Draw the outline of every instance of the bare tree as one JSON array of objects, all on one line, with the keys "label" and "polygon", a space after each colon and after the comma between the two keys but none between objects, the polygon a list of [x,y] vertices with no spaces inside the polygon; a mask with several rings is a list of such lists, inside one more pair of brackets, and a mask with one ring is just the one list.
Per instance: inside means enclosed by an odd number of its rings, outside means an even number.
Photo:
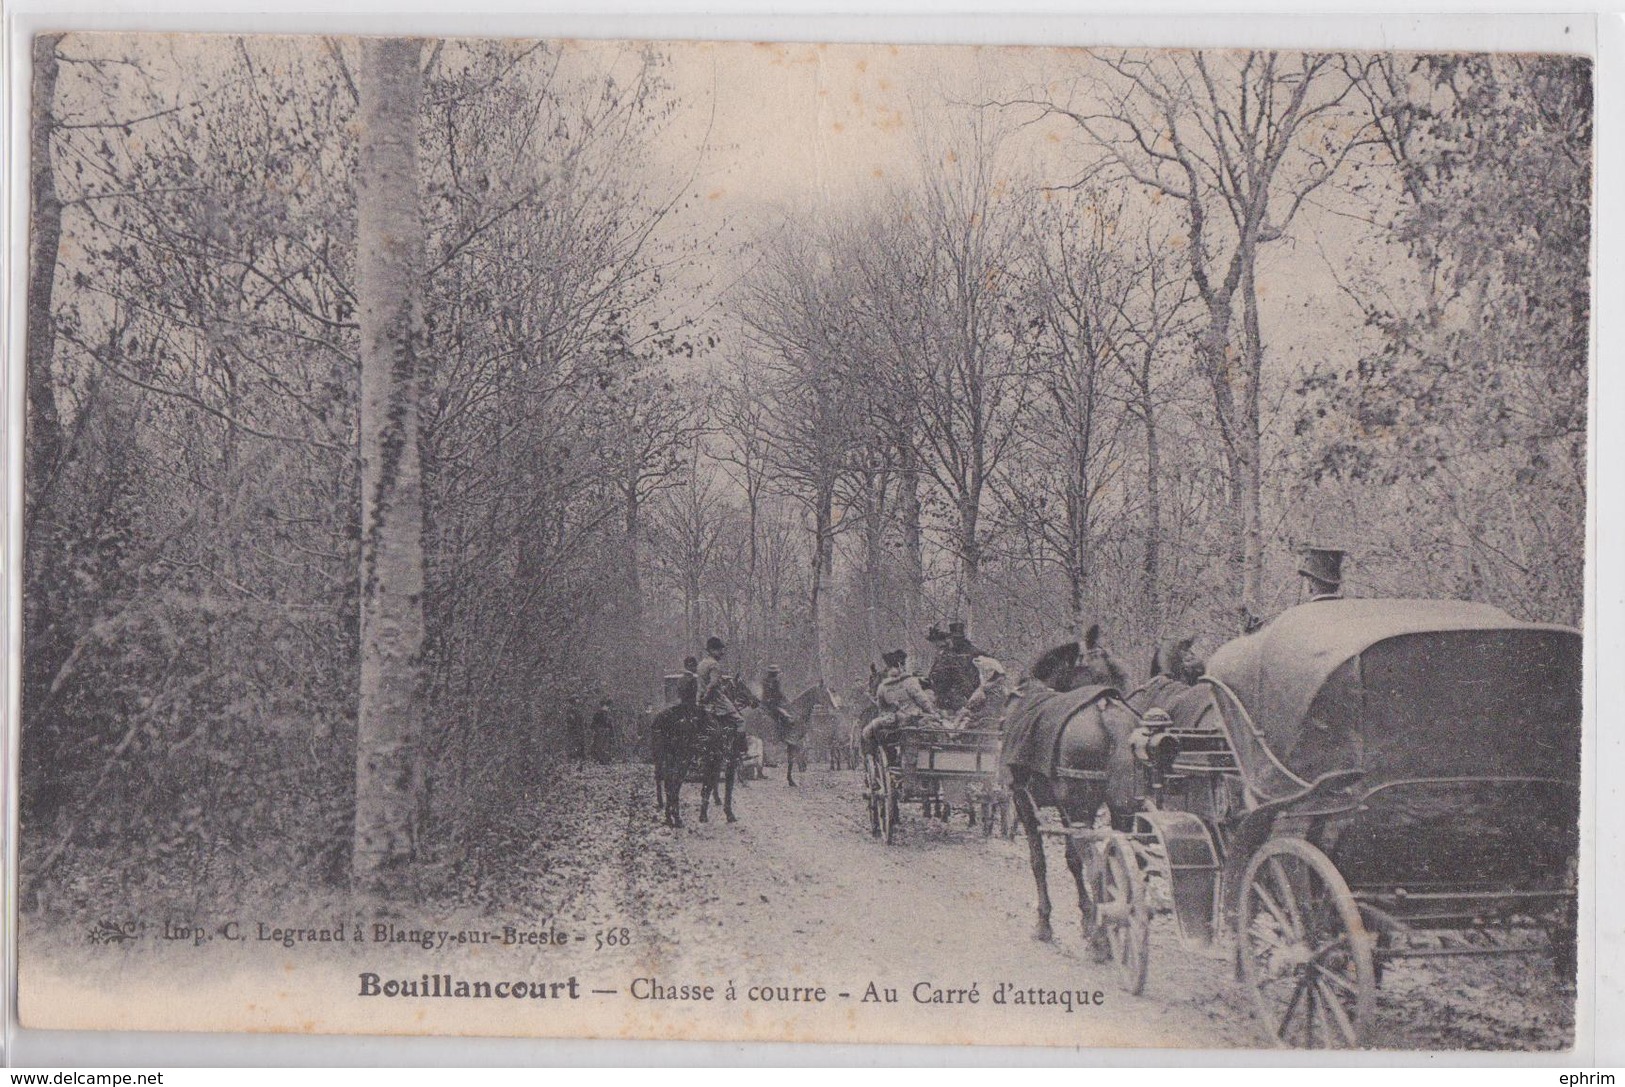
[{"label": "bare tree", "polygon": [[921,462],[953,509],[950,548],[958,563],[956,606],[968,622],[978,607],[985,543],[982,517],[986,493],[1016,443],[1029,387],[1013,340],[1019,319],[1013,310],[1024,252],[1020,243],[1031,189],[1001,172],[1000,149],[1004,136],[989,115],[979,110],[970,117],[962,143],[936,149],[926,164],[926,184],[913,211],[917,221],[930,309],[930,349],[919,358],[925,367],[918,380]]},{"label": "bare tree", "polygon": [[1259,318],[1257,272],[1259,247],[1285,238],[1307,199],[1334,177],[1349,156],[1375,138],[1367,121],[1349,106],[1354,83],[1334,54],[1200,51],[1161,54],[1094,53],[1088,105],[1054,101],[1031,102],[1047,114],[1069,119],[1103,156],[1084,181],[1103,175],[1125,177],[1160,197],[1176,200],[1184,221],[1190,277],[1206,314],[1197,349],[1214,401],[1230,494],[1234,583],[1241,608],[1258,609],[1263,568],[1261,397],[1265,350]]},{"label": "bare tree", "polygon": [[362,883],[388,887],[392,871],[411,859],[421,791],[423,605],[423,506],[419,435],[420,272],[424,258],[424,235],[418,208],[417,158],[421,44],[417,39],[368,38],[361,43],[360,87],[362,132],[358,181],[357,260],[361,329],[361,478],[362,482],[361,667],[356,752],[355,874]]}]

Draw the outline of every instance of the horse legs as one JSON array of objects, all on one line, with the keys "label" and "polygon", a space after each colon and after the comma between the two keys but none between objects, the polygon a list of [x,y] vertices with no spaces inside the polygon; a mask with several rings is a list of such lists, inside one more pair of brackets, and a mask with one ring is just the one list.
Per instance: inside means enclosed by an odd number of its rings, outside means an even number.
[{"label": "horse legs", "polygon": [[796,784],[794,777],[794,769],[796,761],[800,753],[800,748],[793,745],[787,745],[787,754],[786,758],[787,768],[787,785],[793,788]]},{"label": "horse legs", "polygon": [[1047,873],[1042,838],[1039,832],[1037,808],[1026,787],[1018,785],[1012,792],[1018,820],[1027,833],[1032,871],[1035,879],[1038,901],[1038,920],[1034,932],[1034,938],[1048,943],[1053,937],[1050,920],[1052,908],[1047,886]]},{"label": "horse legs", "polygon": [[709,822],[708,812],[711,798],[716,792],[715,766],[708,755],[704,761],[701,775],[700,814],[699,818],[702,823]]},{"label": "horse legs", "polygon": [[725,791],[723,797],[723,807],[727,822],[732,823],[737,821],[732,805],[733,794],[738,765],[737,757],[728,759],[725,775]]},{"label": "horse legs", "polygon": [[1093,883],[1098,873],[1091,871],[1084,854],[1084,848],[1094,848],[1080,846],[1076,838],[1068,837],[1066,843],[1066,860],[1077,886],[1083,933],[1093,961],[1104,962],[1110,958],[1110,949],[1105,940],[1105,930],[1097,925],[1098,915],[1094,897]]},{"label": "horse legs", "polygon": [[681,828],[683,824],[680,816],[680,789],[682,776],[680,772],[675,774],[668,773],[665,784],[666,818],[667,825],[677,828]]}]

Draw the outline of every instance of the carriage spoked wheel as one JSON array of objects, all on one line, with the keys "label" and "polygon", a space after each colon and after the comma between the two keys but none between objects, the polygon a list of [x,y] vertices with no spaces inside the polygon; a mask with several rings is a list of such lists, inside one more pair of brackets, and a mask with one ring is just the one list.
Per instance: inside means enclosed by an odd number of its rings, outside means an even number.
[{"label": "carriage spoked wheel", "polygon": [[881,764],[882,794],[880,800],[880,823],[884,842],[888,845],[893,844],[900,813],[900,794],[901,785],[900,774],[889,765],[889,760],[883,756]]},{"label": "carriage spoked wheel", "polygon": [[883,787],[882,782],[884,775],[877,758],[864,754],[862,764],[865,783],[865,792],[871,825],[871,836],[878,837],[882,834],[882,822],[881,815],[883,795]]},{"label": "carriage spoked wheel", "polygon": [[1243,880],[1237,920],[1238,958],[1242,979],[1252,991],[1256,1011],[1267,1033],[1279,1044],[1307,1048],[1359,1047],[1366,1043],[1375,1004],[1376,981],[1371,938],[1361,920],[1360,911],[1343,877],[1322,850],[1299,838],[1280,838],[1267,841],[1252,858]]},{"label": "carriage spoked wheel", "polygon": [[1146,985],[1149,961],[1150,909],[1146,877],[1132,848],[1124,838],[1113,834],[1102,846],[1099,858],[1099,875],[1096,890],[1097,923],[1103,928],[1107,944],[1121,984],[1132,995],[1141,995]]}]

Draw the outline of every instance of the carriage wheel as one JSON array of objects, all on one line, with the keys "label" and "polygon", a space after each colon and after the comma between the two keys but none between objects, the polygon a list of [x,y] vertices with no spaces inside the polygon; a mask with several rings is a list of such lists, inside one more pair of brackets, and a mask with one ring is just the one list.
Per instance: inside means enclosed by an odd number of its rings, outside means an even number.
[{"label": "carriage wheel", "polygon": [[882,786],[876,760],[865,753],[862,764],[867,805],[870,818],[872,836],[879,837],[882,829],[881,811],[882,797]]},{"label": "carriage wheel", "polygon": [[1366,1043],[1374,1008],[1376,987],[1371,938],[1361,921],[1359,909],[1343,877],[1322,851],[1300,838],[1279,838],[1266,842],[1253,857],[1244,875],[1237,921],[1238,956],[1241,976],[1252,991],[1257,1014],[1272,1037],[1280,1044],[1308,1048],[1360,1047]]},{"label": "carriage wheel", "polygon": [[1148,973],[1150,920],[1149,896],[1138,860],[1124,838],[1113,835],[1105,844],[1101,861],[1097,900],[1098,920],[1105,930],[1106,939],[1122,985],[1130,994],[1139,995],[1144,991]]},{"label": "carriage wheel", "polygon": [[894,844],[895,833],[899,817],[899,798],[898,794],[900,783],[893,772],[883,761],[881,772],[883,783],[883,790],[880,802],[881,810],[880,817],[883,837],[886,845]]}]

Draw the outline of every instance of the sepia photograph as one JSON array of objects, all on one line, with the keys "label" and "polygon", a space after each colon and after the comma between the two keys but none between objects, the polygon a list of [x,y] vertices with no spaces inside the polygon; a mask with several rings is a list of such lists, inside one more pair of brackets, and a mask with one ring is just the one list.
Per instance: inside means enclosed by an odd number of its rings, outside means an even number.
[{"label": "sepia photograph", "polygon": [[28,46],[26,350],[12,372],[24,410],[16,878],[18,1015],[26,1028],[889,1044],[1562,1053],[1574,1050],[1582,960],[1581,800],[1592,337],[1593,60],[1583,52],[1342,51],[46,31]]}]

